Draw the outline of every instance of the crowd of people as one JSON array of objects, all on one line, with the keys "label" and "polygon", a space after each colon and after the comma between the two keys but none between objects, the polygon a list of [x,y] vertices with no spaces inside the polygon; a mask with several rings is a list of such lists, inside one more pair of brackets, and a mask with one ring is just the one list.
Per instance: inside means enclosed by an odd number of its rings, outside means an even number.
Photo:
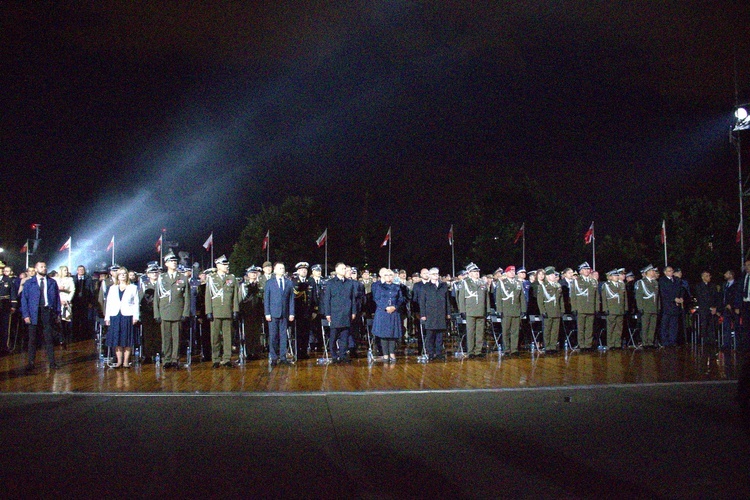
[{"label": "crowd of people", "polygon": [[714,282],[710,272],[704,271],[698,284],[690,287],[679,268],[646,266],[636,275],[623,269],[613,269],[602,276],[587,263],[560,271],[551,266],[527,272],[523,267],[508,266],[486,275],[472,262],[456,276],[441,275],[438,268],[425,268],[410,276],[403,270],[382,268],[376,273],[337,262],[331,275],[323,277],[323,266],[299,262],[290,273],[283,262],[248,267],[241,278],[229,273],[229,261],[224,255],[215,260],[215,267],[199,271],[182,265],[171,251],[160,262],[149,262],[143,275],[116,265],[93,276],[81,265],[72,276],[66,265],[50,273],[43,261],[15,276],[12,268],[0,263],[0,349],[6,354],[26,342],[28,351],[27,370],[35,369],[36,348],[42,339],[50,368],[56,368],[54,347],[93,337],[96,329],[105,333],[106,345],[114,354],[112,367],[130,368],[136,346],[142,363],[161,362],[166,369],[179,367],[186,338],[192,349],[215,368],[235,366],[236,359],[268,359],[271,365],[290,363],[288,345],[297,347],[291,359],[306,359],[326,349],[334,363],[345,363],[357,356],[359,345],[369,345],[376,362],[395,363],[400,344],[413,338],[426,359],[445,359],[445,334],[452,331],[464,340],[460,348],[471,359],[485,356],[488,351],[487,331],[494,333],[501,355],[513,356],[526,347],[541,353],[552,353],[564,347],[572,349],[668,348],[687,340],[688,332],[697,341],[724,349],[746,348],[750,309],[750,259],[738,281],[731,270],[724,272],[722,284]]}]

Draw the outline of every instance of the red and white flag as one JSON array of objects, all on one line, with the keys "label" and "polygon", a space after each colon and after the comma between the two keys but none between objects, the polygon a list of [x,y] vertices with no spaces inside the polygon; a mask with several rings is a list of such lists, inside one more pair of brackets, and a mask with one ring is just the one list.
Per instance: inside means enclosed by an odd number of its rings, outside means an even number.
[{"label": "red and white flag", "polygon": [[453,244],[453,225],[451,225],[448,234],[448,242],[451,247]]},{"label": "red and white flag", "polygon": [[108,245],[106,249],[106,251],[109,251],[113,249],[114,247],[114,235],[113,235],[111,240]]},{"label": "red and white flag", "polygon": [[213,233],[211,233],[205,242],[204,241],[203,247],[208,251],[210,250],[213,244]]},{"label": "red and white flag", "polygon": [[666,228],[665,221],[663,218],[663,221],[660,234],[660,240],[662,245],[664,245],[666,242]]},{"label": "red and white flag", "polygon": [[155,245],[156,251],[157,253],[161,253],[162,246],[163,240],[163,235],[160,235],[160,236]]},{"label": "red and white flag", "polygon": [[69,237],[68,239],[59,250],[61,252],[65,250],[70,249],[72,240],[72,237]]},{"label": "red and white flag", "polygon": [[742,240],[742,224],[741,221],[738,225],[736,236],[736,243],[740,243]]},{"label": "red and white flag", "polygon": [[24,244],[20,250],[20,253],[24,253],[28,252],[28,239]]},{"label": "red and white flag", "polygon": [[515,236],[514,242],[512,243],[516,244],[520,238],[524,236],[525,228],[525,223],[522,223],[522,225],[518,231]]},{"label": "red and white flag", "polygon": [[389,229],[386,235],[385,236],[383,243],[382,242],[381,247],[385,247],[389,242],[391,239],[391,228],[389,225]]},{"label": "red and white flag", "polygon": [[322,247],[325,243],[327,239],[327,228],[326,228],[316,241],[316,243],[318,247]]},{"label": "red and white flag", "polygon": [[593,220],[590,226],[584,236],[584,240],[585,244],[590,244],[594,237],[594,223]]},{"label": "red and white flag", "polygon": [[268,246],[270,239],[270,230],[268,230],[267,233],[264,238],[262,244],[262,250],[266,250]]}]

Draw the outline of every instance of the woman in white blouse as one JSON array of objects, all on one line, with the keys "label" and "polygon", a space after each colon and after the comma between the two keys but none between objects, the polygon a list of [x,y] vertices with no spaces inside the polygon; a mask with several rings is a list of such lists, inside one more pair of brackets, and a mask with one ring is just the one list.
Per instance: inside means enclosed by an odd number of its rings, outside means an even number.
[{"label": "woman in white blouse", "polygon": [[134,326],[140,319],[140,301],[137,286],[130,282],[127,268],[121,267],[117,273],[117,284],[110,287],[107,295],[105,317],[105,323],[108,327],[106,338],[106,345],[114,348],[117,361],[115,368],[123,367],[127,368],[131,366],[130,357],[134,343]]}]

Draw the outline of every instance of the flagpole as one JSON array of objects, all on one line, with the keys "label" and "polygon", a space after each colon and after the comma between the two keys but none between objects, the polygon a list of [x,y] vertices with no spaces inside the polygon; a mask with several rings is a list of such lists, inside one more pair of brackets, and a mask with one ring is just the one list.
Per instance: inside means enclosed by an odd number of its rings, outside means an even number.
[{"label": "flagpole", "polygon": [[664,253],[665,269],[668,265],[668,261],[667,242],[667,238],[665,221],[663,219],[663,227],[664,249]]},{"label": "flagpole", "polygon": [[524,269],[526,268],[525,263],[525,221],[522,225],[523,229],[522,238],[522,265]]},{"label": "flagpole", "polygon": [[211,261],[210,265],[213,266],[214,260],[214,249],[213,234],[213,230],[211,233]]},{"label": "flagpole", "polygon": [[72,268],[72,236],[70,239],[70,244],[68,247],[69,252],[68,261],[68,267],[69,273]]},{"label": "flagpole", "polygon": [[326,232],[325,245],[325,250],[324,265],[325,269],[326,277],[328,276],[328,269],[327,265],[328,255],[328,242],[327,227],[325,231]]},{"label": "flagpole", "polygon": [[112,266],[116,265],[115,264],[115,235],[113,235],[112,240]]},{"label": "flagpole", "polygon": [[[453,231],[452,230],[451,241],[452,265],[452,277],[455,278],[455,239]],[[453,226],[450,227],[453,228]]]},{"label": "flagpole", "polygon": [[164,264],[163,263],[163,250],[165,243],[166,238],[165,237],[166,232],[166,228],[162,228],[162,233],[160,237],[161,241],[160,246],[159,252],[160,250],[160,265]]},{"label": "flagpole", "polygon": [[391,267],[391,249],[393,236],[392,233],[392,227],[389,227],[389,231],[388,250],[388,268],[390,271]]},{"label": "flagpole", "polygon": [[595,235],[592,235],[592,253],[593,251],[592,260],[592,264],[593,270],[596,270],[596,252],[595,247],[596,249],[595,240]]},{"label": "flagpole", "polygon": [[29,267],[29,245],[28,241],[29,241],[27,238],[26,245],[26,271]]},{"label": "flagpole", "polygon": [[268,236],[268,240],[266,248],[267,252],[267,256],[266,260],[270,262],[270,231],[267,232]]}]

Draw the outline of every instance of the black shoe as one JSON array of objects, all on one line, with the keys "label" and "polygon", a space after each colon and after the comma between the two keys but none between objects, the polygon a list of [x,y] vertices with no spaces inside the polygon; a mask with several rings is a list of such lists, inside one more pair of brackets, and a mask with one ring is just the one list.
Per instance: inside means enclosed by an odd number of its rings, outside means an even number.
[{"label": "black shoe", "polygon": [[226,362],[228,363],[224,363],[222,366],[226,368],[234,368],[234,365],[230,362]]},{"label": "black shoe", "polygon": [[49,366],[50,369],[58,369],[59,367],[60,366],[55,363],[51,363]]},{"label": "black shoe", "polygon": [[435,358],[432,359],[439,360],[445,360],[446,358],[447,357],[443,354],[439,354],[433,357]]},{"label": "black shoe", "polygon": [[279,362],[279,364],[286,365],[292,365],[292,364],[289,360],[285,359],[280,359]]},{"label": "black shoe", "polygon": [[212,366],[213,369],[218,369],[220,367],[220,363],[218,362],[214,362]]},{"label": "black shoe", "polygon": [[280,360],[278,359],[274,359],[276,360],[271,360],[270,363],[271,366],[275,366],[279,364]]}]

